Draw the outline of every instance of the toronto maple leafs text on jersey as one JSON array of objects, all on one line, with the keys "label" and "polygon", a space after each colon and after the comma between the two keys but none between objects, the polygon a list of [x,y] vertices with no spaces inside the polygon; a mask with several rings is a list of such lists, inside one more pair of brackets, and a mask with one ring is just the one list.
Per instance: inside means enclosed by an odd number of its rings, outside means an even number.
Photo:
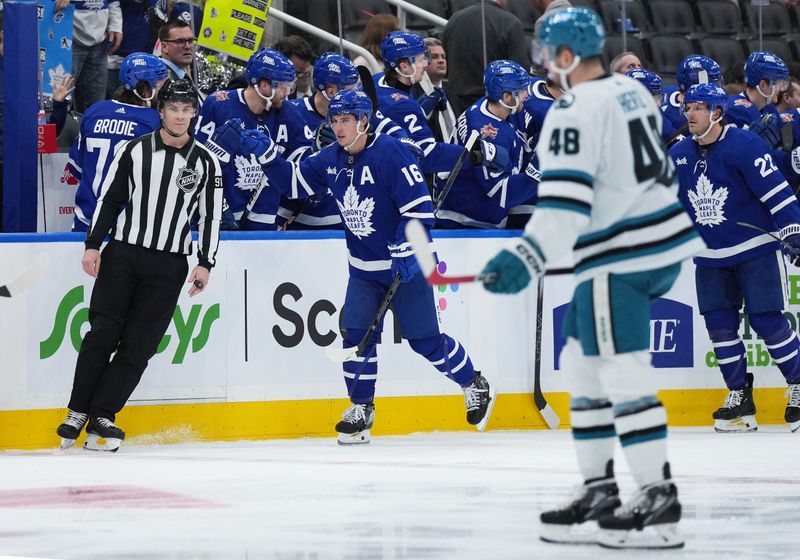
[{"label": "toronto maple leafs text on jersey", "polygon": [[776,166],[771,153],[758,136],[751,132],[728,125],[723,130],[717,142],[701,147],[693,138],[686,138],[674,146],[669,153],[674,162],[679,179],[679,198],[709,248],[694,258],[698,266],[723,267],[742,262],[756,256],[779,249],[779,243],[771,236],[737,224],[742,221],[775,234],[784,226],[800,222],[800,207],[789,185]]}]

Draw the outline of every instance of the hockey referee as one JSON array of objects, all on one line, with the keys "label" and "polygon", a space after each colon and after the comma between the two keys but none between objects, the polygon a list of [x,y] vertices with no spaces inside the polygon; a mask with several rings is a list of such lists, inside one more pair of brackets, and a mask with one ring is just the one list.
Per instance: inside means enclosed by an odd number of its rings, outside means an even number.
[{"label": "hockey referee", "polygon": [[[198,264],[188,277],[190,297],[200,293],[208,283],[218,246],[223,194],[220,166],[215,156],[194,140],[189,129],[198,110],[198,94],[189,80],[168,80],[159,90],[157,106],[162,122],[158,130],[124,144],[117,152],[105,178],[100,199],[86,239],[82,265],[85,272],[96,279],[89,309],[90,330],[84,338],[78,355],[67,420],[56,429],[64,448],[71,447],[86,424],[88,449],[116,451],[126,434],[114,424],[115,417],[130,397],[170,323],[188,268],[187,257],[192,251],[190,221],[196,209],[199,213]],[[99,248],[110,230],[112,238],[100,254]],[[97,443],[101,437],[106,445]]]}]

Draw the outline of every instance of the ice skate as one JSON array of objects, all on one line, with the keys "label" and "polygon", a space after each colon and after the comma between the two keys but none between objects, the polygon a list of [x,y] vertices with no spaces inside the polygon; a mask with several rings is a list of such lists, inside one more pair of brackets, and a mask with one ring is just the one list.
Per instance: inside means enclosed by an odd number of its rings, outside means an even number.
[{"label": "ice skate", "polygon": [[496,392],[486,379],[480,372],[476,371],[471,384],[462,388],[464,392],[465,404],[467,411],[467,420],[471,425],[475,425],[479,431],[483,431],[489,421],[496,398]]},{"label": "ice skate", "polygon": [[612,548],[664,549],[669,548],[679,548],[684,546],[684,541],[677,528],[681,515],[681,505],[677,498],[677,487],[668,479],[644,487],[629,501],[608,514],[599,517],[598,522],[599,529],[597,542],[602,546]]},{"label": "ice skate", "polygon": [[613,477],[587,482],[579,487],[569,501],[560,508],[543,512],[540,517],[541,523],[540,540],[550,543],[575,544],[595,544],[597,540],[597,520],[599,516],[613,513],[613,510],[621,505],[618,487]]},{"label": "ice skate", "polygon": [[752,432],[756,431],[758,426],[755,418],[756,408],[752,395],[752,386],[746,386],[745,388],[736,390],[731,390],[727,396],[722,407],[715,411],[712,416],[715,422],[714,427],[717,432],[723,433],[746,432]]},{"label": "ice skate", "polygon": [[87,439],[84,445],[85,449],[97,451],[103,451],[116,452],[120,446],[125,437],[125,433],[109,419],[98,417],[92,417],[89,422],[86,429],[87,435]]},{"label": "ice skate", "polygon": [[788,424],[791,432],[796,432],[800,427],[800,383],[796,383],[788,385],[785,395],[788,399],[787,406],[785,410],[785,420]]},{"label": "ice skate", "polygon": [[373,426],[375,414],[375,408],[373,403],[366,404],[353,404],[343,413],[343,420],[337,423],[335,428],[338,433],[338,441],[339,445],[346,445],[369,444],[371,440],[370,430]]},{"label": "ice skate", "polygon": [[88,414],[68,410],[68,414],[65,420],[57,429],[57,433],[61,438],[61,443],[60,448],[64,450],[72,448],[88,420]]}]

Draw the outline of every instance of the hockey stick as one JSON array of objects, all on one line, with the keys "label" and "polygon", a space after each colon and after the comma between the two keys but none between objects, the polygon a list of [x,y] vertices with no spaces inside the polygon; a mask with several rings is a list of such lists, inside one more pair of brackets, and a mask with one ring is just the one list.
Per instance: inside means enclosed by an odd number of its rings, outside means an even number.
[{"label": "hockey stick", "polygon": [[541,348],[543,325],[543,306],[544,276],[540,275],[538,279],[537,294],[536,326],[535,343],[534,382],[533,393],[534,403],[549,428],[553,430],[557,429],[560,424],[560,418],[546,400],[541,389]]},{"label": "hockey stick", "polygon": [[478,281],[491,283],[494,279],[494,275],[487,276],[480,274],[475,275],[453,276],[446,276],[440,273],[437,267],[435,259],[433,254],[429,247],[429,242],[427,233],[425,228],[419,220],[412,219],[406,224],[405,231],[406,239],[410,244],[421,269],[429,284],[434,286],[443,285],[474,282]]},{"label": "hockey stick", "polygon": [[471,151],[480,134],[479,130],[473,130],[468,138],[464,147],[464,151],[460,154],[453,167],[449,175],[445,184],[434,202],[434,215],[437,215],[443,203],[462,167],[465,159]]},{"label": "hockey stick", "polygon": [[362,357],[364,350],[381,322],[392,301],[397,290],[401,282],[401,275],[397,272],[383,299],[379,305],[375,315],[366,332],[357,346],[345,348],[340,348],[330,347],[326,348],[326,354],[329,360],[340,363]]},{"label": "hockey stick", "polygon": [[783,250],[791,256],[796,257],[800,256],[800,249],[791,246],[781,239],[770,232],[752,224],[745,222],[738,221],[736,224],[743,227],[749,228],[770,236],[781,244]]},{"label": "hockey stick", "polygon": [[36,281],[49,266],[49,257],[47,253],[41,253],[28,268],[15,279],[0,287],[0,297],[13,297],[17,296]]},{"label": "hockey stick", "polygon": [[[422,77],[419,83],[425,94],[429,95],[434,92],[434,86],[431,81],[427,71],[422,73]],[[448,131],[452,131],[455,127],[455,123],[447,110],[439,110],[445,121],[445,125]]]},{"label": "hockey stick", "polygon": [[373,106],[373,113],[378,111],[377,95],[373,78],[368,68],[364,66],[357,66],[357,68],[363,89],[369,98]]}]

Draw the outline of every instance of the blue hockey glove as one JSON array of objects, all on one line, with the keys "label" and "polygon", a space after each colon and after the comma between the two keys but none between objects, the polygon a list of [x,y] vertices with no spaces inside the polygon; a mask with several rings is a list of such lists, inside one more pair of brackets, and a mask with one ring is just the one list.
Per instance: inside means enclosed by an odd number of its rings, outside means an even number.
[{"label": "blue hockey glove", "polygon": [[315,136],[314,147],[317,149],[314,151],[318,151],[331,144],[337,142],[337,138],[328,121],[322,121],[317,129]]},{"label": "blue hockey glove", "polygon": [[400,138],[400,142],[409,150],[414,157],[418,165],[424,156],[423,150],[411,139],[407,137],[402,137],[404,138]]},{"label": "blue hockey glove", "polygon": [[442,104],[446,106],[447,100],[447,96],[442,88],[434,88],[434,91],[429,94],[423,95],[417,98],[417,101],[420,105],[425,113],[426,119],[430,118],[434,110],[441,107]]},{"label": "blue hockey glove", "polygon": [[750,123],[749,130],[760,136],[765,143],[772,149],[778,148],[781,144],[781,134],[782,120],[777,116],[773,114],[763,114],[761,118]]},{"label": "blue hockey glove", "polygon": [[800,266],[800,224],[791,224],[781,229],[779,235],[783,243],[782,251],[788,256],[791,263],[795,266]]},{"label": "blue hockey glove", "polygon": [[487,167],[491,173],[499,173],[507,170],[510,166],[510,159],[508,151],[502,146],[481,140],[479,147],[475,147],[470,154],[470,159],[472,164]]},{"label": "blue hockey glove", "polygon": [[514,294],[519,292],[529,284],[532,278],[543,274],[544,268],[544,260],[540,250],[534,241],[526,235],[513,241],[507,248],[502,250],[486,265],[481,274],[485,279],[483,283],[485,288],[493,293],[508,294]]},{"label": "blue hockey glove", "polygon": [[263,165],[267,165],[273,161],[278,154],[277,148],[268,135],[260,131],[254,130],[247,130],[242,133],[242,150],[246,153],[255,154],[259,162]]},{"label": "blue hockey glove", "polygon": [[211,138],[214,143],[230,154],[238,153],[241,147],[241,143],[242,139],[241,135],[245,128],[241,119],[233,118],[228,120],[216,129]]},{"label": "blue hockey glove", "polygon": [[420,270],[419,264],[413,253],[410,243],[404,240],[398,240],[393,244],[387,245],[392,259],[391,272],[393,276],[399,273],[403,283],[410,281]]}]

